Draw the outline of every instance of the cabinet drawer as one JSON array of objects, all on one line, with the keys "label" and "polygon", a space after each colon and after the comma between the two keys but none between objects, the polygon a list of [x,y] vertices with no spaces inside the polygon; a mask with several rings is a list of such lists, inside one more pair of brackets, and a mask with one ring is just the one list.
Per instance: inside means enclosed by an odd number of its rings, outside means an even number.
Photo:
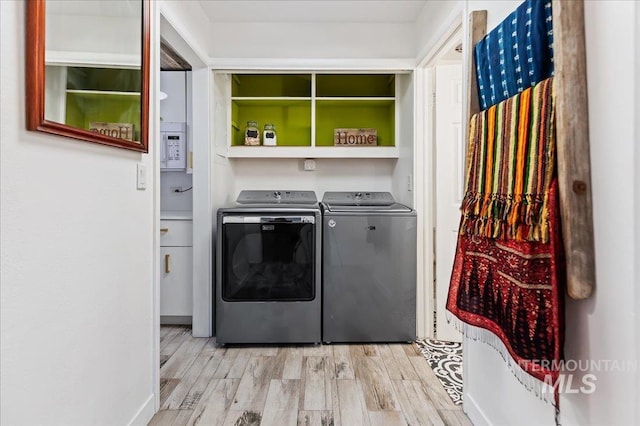
[{"label": "cabinet drawer", "polygon": [[161,220],[160,233],[160,246],[177,246],[188,247],[192,246],[193,235],[192,230],[192,221],[188,220]]}]

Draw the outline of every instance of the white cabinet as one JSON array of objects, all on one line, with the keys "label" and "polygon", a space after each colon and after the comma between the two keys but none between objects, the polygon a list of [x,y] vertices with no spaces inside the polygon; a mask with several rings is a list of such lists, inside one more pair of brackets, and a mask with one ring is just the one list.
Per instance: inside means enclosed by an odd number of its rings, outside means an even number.
[{"label": "white cabinet", "polygon": [[161,90],[168,96],[160,102],[161,117],[162,121],[173,122],[187,122],[186,93],[186,71],[162,71],[160,74],[160,84]]},{"label": "white cabinet", "polygon": [[161,243],[161,297],[160,306],[161,324],[190,324],[193,311],[193,288],[192,220],[167,219],[161,221],[160,237]]}]

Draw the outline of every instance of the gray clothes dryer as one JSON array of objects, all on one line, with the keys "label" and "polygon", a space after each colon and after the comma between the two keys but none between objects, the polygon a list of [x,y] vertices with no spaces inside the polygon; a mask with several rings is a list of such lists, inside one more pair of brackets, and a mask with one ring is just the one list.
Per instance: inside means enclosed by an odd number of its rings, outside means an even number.
[{"label": "gray clothes dryer", "polygon": [[314,191],[241,191],[235,206],[219,209],[217,213],[217,237],[215,295],[215,319],[216,341],[221,344],[236,343],[321,343],[321,218],[319,206]]},{"label": "gray clothes dryer", "polygon": [[378,192],[326,192],[321,203],[323,213],[323,342],[379,342],[414,341],[416,336],[416,212],[410,208],[395,202],[391,194]]}]

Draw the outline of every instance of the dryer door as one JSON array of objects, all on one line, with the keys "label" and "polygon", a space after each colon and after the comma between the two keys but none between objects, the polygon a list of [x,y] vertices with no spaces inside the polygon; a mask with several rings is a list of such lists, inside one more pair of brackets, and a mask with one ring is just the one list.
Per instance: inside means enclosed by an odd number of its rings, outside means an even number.
[{"label": "dryer door", "polygon": [[314,276],[315,272],[315,216],[289,217],[230,216],[225,218],[222,229],[222,280],[221,295],[223,300],[232,302],[253,301],[309,301],[315,298]]}]

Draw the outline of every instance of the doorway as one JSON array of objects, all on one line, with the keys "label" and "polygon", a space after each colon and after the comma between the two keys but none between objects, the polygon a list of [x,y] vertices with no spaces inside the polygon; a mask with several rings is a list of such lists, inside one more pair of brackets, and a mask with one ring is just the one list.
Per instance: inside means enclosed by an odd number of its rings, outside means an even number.
[{"label": "doorway", "polygon": [[462,62],[455,57],[451,60],[447,59],[441,61],[434,67],[435,81],[434,121],[435,125],[435,194],[436,198],[435,209],[435,250],[436,254],[434,296],[436,312],[435,319],[435,338],[439,340],[461,342],[461,334],[447,321],[445,309],[451,272],[455,253],[460,216],[459,209],[462,201],[464,181],[464,140],[461,123],[462,107]]},{"label": "doorway", "polygon": [[459,16],[445,34],[419,66],[418,72],[422,75],[421,96],[424,102],[421,114],[424,118],[423,136],[425,148],[418,156],[423,165],[424,175],[422,179],[425,196],[422,204],[425,214],[425,221],[423,229],[424,252],[423,257],[426,266],[424,272],[426,313],[423,326],[423,334],[427,337],[443,341],[460,342],[462,338],[461,333],[447,320],[446,301],[456,244],[460,214],[459,210],[463,194],[465,166],[464,128],[462,121],[464,100],[462,38],[462,22]]},{"label": "doorway", "polygon": [[160,46],[160,134],[159,140],[160,184],[160,250],[161,260],[160,283],[160,325],[191,325],[193,312],[193,229],[192,225],[193,203],[193,167],[192,130],[193,124],[191,102],[191,66],[161,35]]},{"label": "doorway", "polygon": [[[186,131],[191,145],[185,151],[187,164],[192,170],[191,178],[164,189],[178,189],[184,193],[176,193],[176,196],[185,195],[191,200],[185,202],[191,205],[190,226],[182,226],[185,222],[178,224],[178,230],[183,239],[176,243],[170,243],[178,248],[174,256],[162,249],[163,242],[161,219],[162,198],[160,193],[162,174],[159,159],[154,172],[154,188],[157,188],[154,216],[160,237],[154,251],[155,274],[154,279],[154,359],[155,405],[159,409],[160,393],[160,347],[161,283],[165,269],[190,275],[192,290],[190,300],[182,300],[182,307],[190,307],[192,321],[191,330],[193,337],[211,337],[213,330],[212,313],[213,307],[212,282],[213,260],[213,245],[212,190],[211,173],[213,166],[209,141],[209,121],[210,112],[209,101],[211,73],[204,55],[199,54],[198,45],[187,41],[176,29],[180,26],[168,21],[160,9],[160,32],[154,39],[157,53],[162,51],[161,42],[166,42],[186,63],[191,65],[190,80],[185,77],[185,89],[189,102],[185,107],[186,121],[189,125]],[[158,54],[156,66],[152,71],[156,82],[155,91],[160,92],[160,59]],[[156,141],[152,146],[157,157],[161,158],[161,144]],[[158,113],[156,120],[153,124],[158,131],[161,124]],[[180,257],[188,249],[191,253],[191,258]],[[184,268],[181,272],[176,267],[179,260]],[[157,104],[159,112],[162,104]],[[170,255],[166,264],[166,254]],[[179,322],[185,318],[178,318]],[[185,191],[191,186],[191,190]]]}]

